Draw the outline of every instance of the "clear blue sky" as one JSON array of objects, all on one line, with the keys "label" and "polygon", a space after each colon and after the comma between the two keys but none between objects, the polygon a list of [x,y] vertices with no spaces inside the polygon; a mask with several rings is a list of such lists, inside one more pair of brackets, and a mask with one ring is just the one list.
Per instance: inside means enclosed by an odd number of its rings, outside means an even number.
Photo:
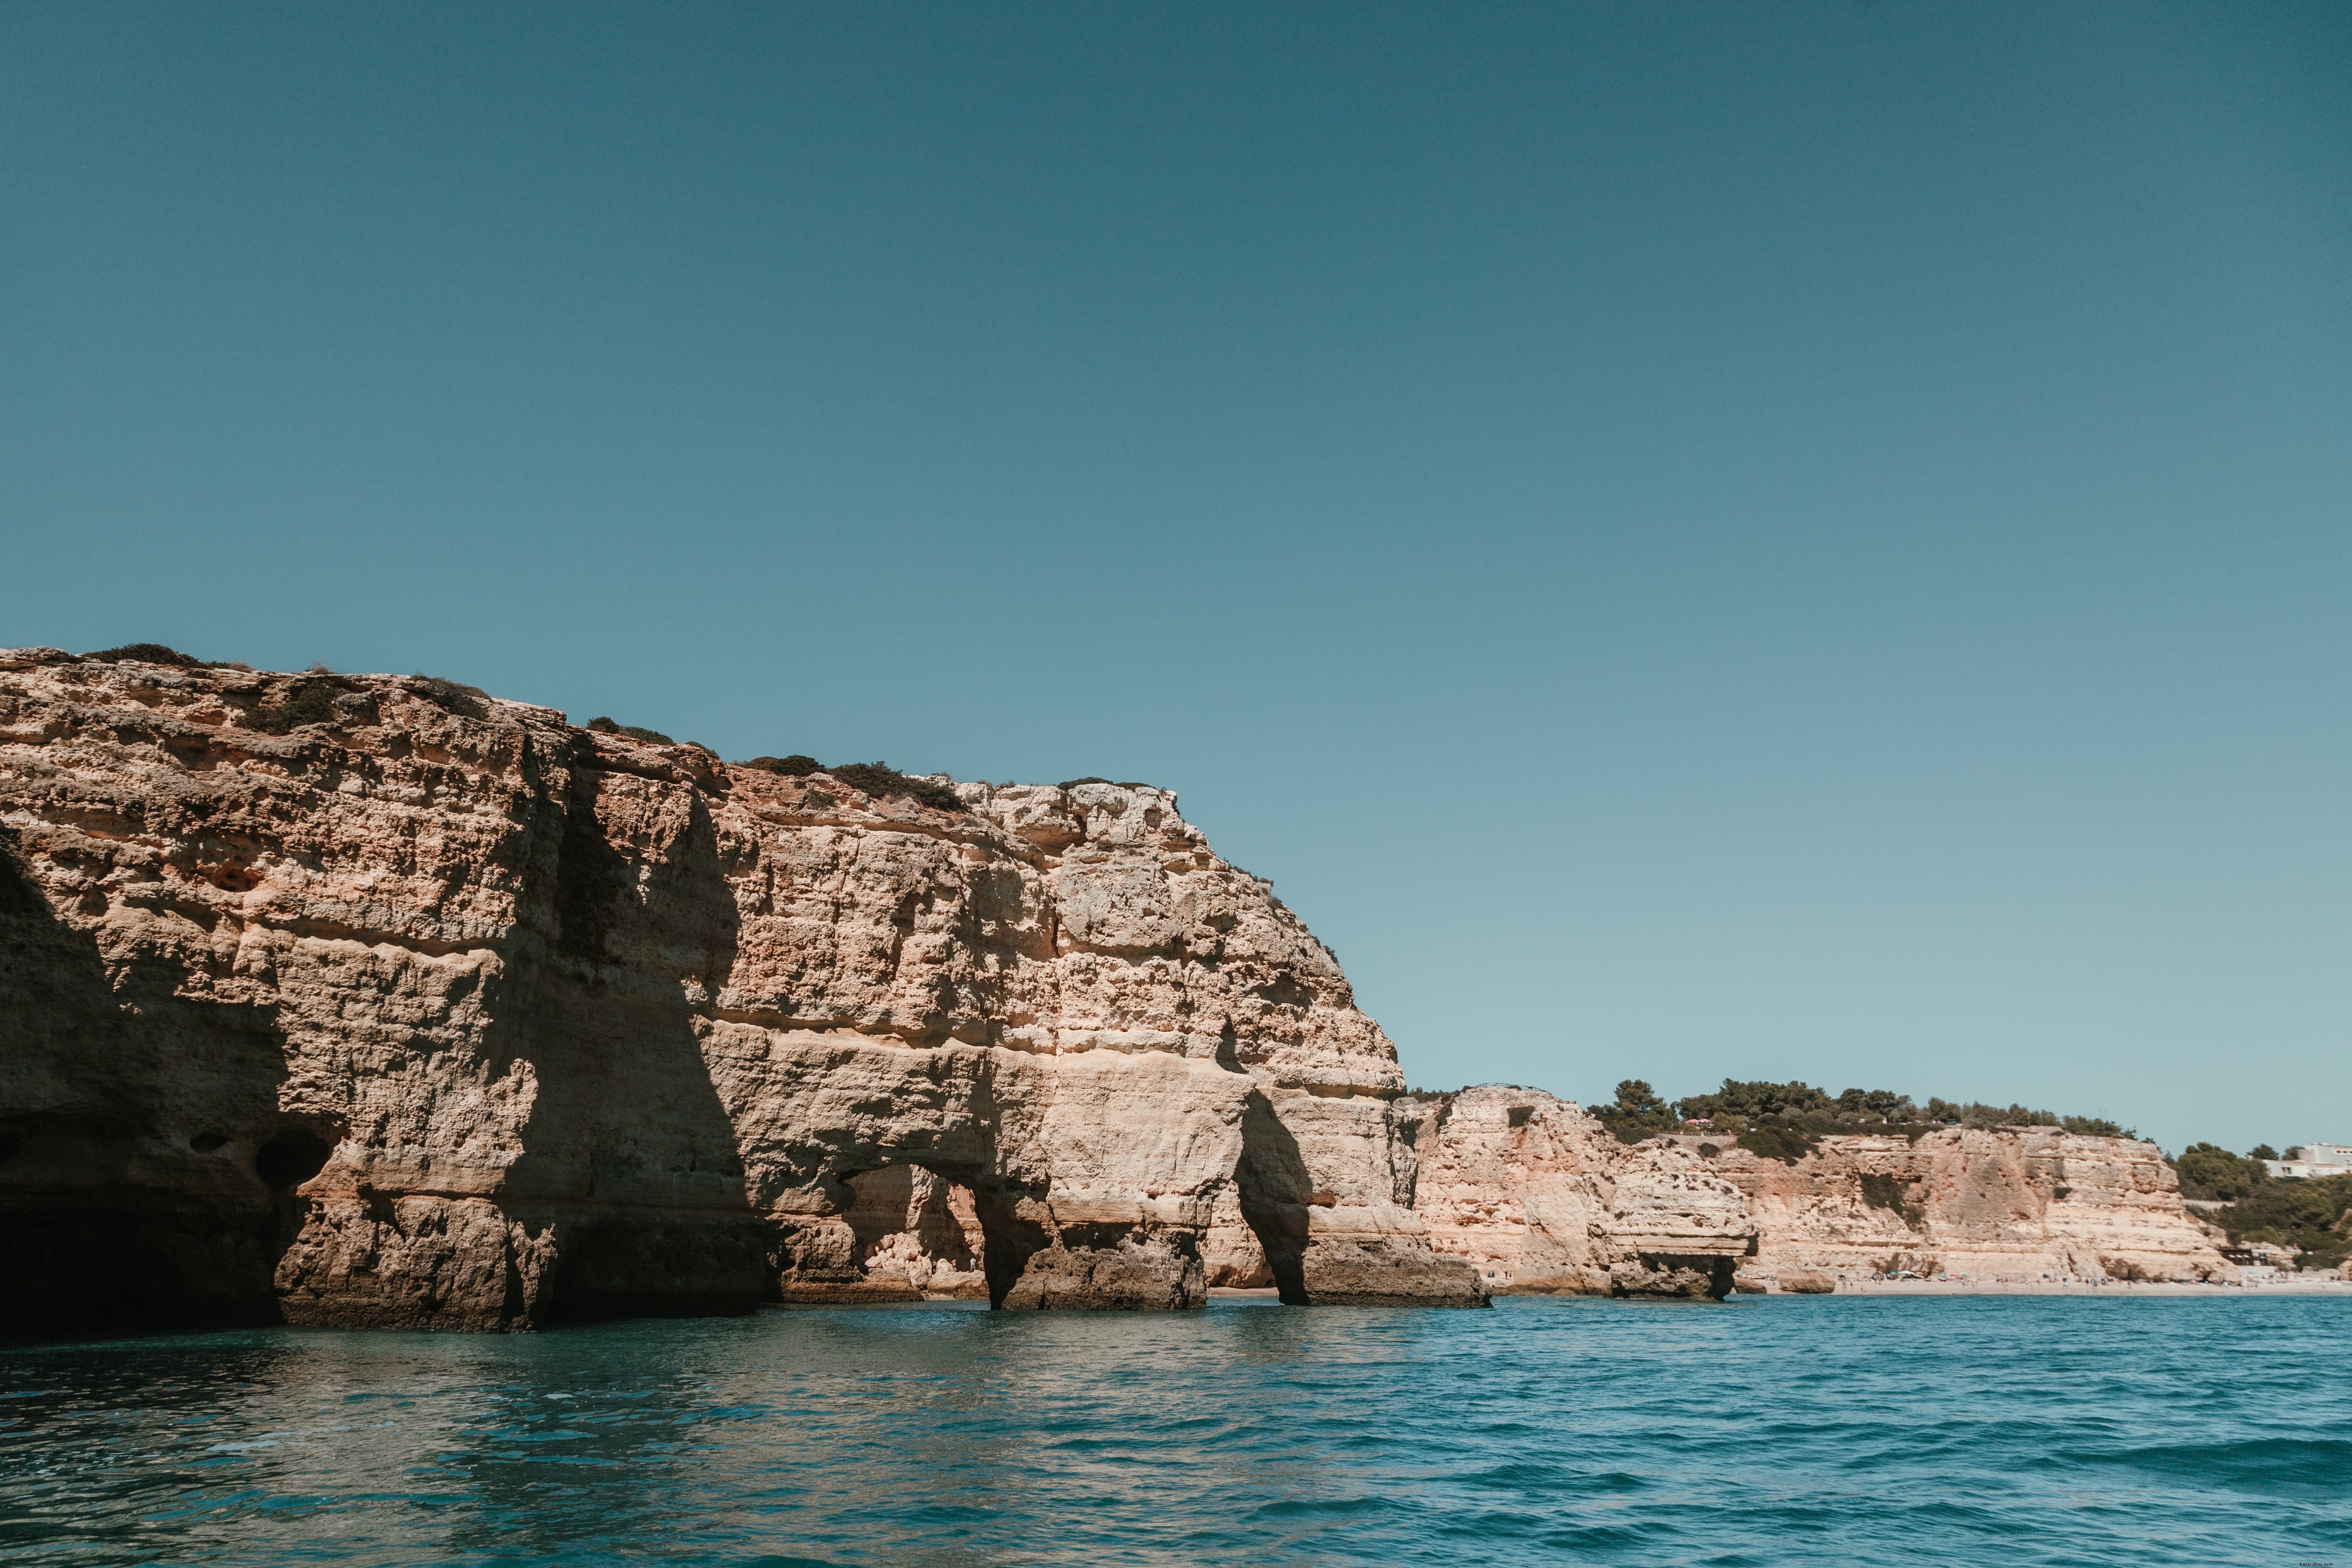
[{"label": "clear blue sky", "polygon": [[748,754],[795,751],[996,779],[1150,779],[1331,941],[1419,1084],[1504,1079],[1593,1098],[1627,1073],[1685,1093],[1729,1074],[2024,1102],[2124,1118],[2166,1142],[2352,1139],[2352,7],[2242,5],[1482,6],[132,6],[5,3],[0,21],[0,642],[89,648],[144,639],[266,666],[429,672]]}]

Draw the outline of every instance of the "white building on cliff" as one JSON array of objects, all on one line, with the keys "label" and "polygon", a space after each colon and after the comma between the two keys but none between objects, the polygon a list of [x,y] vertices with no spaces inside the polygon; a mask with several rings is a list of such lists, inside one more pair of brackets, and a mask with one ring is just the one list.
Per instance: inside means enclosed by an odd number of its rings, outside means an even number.
[{"label": "white building on cliff", "polygon": [[2271,1176],[2315,1177],[2352,1174],[2352,1145],[2310,1144],[2290,1152],[2296,1157],[2282,1160],[2267,1160],[2263,1162]]}]

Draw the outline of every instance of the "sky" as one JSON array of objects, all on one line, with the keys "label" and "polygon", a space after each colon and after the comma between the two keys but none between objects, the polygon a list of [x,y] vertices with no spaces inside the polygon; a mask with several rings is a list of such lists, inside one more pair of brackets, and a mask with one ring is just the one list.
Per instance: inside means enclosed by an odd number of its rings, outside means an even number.
[{"label": "sky", "polygon": [[424,672],[748,755],[795,752],[996,780],[1149,779],[1332,944],[1418,1086],[1509,1081],[1595,1100],[1629,1075],[1679,1096],[1735,1075],[2107,1114],[2166,1144],[2352,1141],[2352,19],[2339,5],[58,5],[0,0],[0,643],[86,650],[145,640],[266,668]]}]

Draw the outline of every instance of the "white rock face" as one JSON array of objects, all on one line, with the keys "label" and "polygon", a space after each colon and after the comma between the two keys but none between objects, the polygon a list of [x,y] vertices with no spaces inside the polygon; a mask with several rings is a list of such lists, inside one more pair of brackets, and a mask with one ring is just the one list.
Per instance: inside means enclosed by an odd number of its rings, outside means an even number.
[{"label": "white rock face", "polygon": [[1897,1270],[2032,1281],[2047,1277],[2224,1281],[2237,1277],[2205,1227],[2181,1203],[2175,1176],[2153,1145],[2040,1127],[1827,1136],[1794,1164],[1753,1154],[1727,1134],[1684,1134],[1622,1146],[1596,1118],[1540,1091],[1486,1085],[1454,1095],[1399,1100],[1391,1113],[1410,1122],[1420,1170],[1414,1206],[1438,1250],[1467,1259],[1496,1291],[1721,1295],[1738,1267],[1791,1290]]},{"label": "white rock face", "polygon": [[1738,1189],[1711,1172],[1698,1155],[1667,1143],[1625,1146],[1577,1104],[1535,1090],[1491,1085],[1399,1103],[1400,1113],[1422,1113],[1412,1136],[1421,1166],[1415,1207],[1437,1249],[1469,1260],[1493,1290],[1526,1292],[1723,1296],[1739,1260],[1754,1252],[1757,1231]]},{"label": "white rock face", "polygon": [[[1895,1268],[2028,1281],[2054,1278],[2142,1278],[2158,1281],[2230,1281],[2238,1276],[2179,1197],[2178,1178],[2154,1145],[2129,1139],[2071,1134],[2049,1126],[1995,1129],[1940,1129],[1912,1138],[1902,1135],[1832,1135],[1793,1165],[1727,1145],[1709,1164],[1743,1193],[1763,1237],[1756,1270],[1860,1276]],[[1692,1135],[1673,1141],[1694,1147],[1703,1140]]]},{"label": "white rock face", "polygon": [[[1480,1302],[1470,1270],[1433,1253],[1410,1205],[1415,1160],[1392,1111],[1403,1086],[1392,1045],[1357,1008],[1339,964],[1260,881],[1221,861],[1162,789],[1097,783],[997,787],[723,763],[700,748],[575,727],[555,713],[414,677],[275,674],[34,649],[0,654],[0,1246],[34,1317],[512,1326],[612,1312],[740,1310],[757,1301],[969,1286],[939,1207],[966,1191],[991,1300],[1010,1306],[1165,1307],[1202,1301],[1218,1218],[1236,1218],[1294,1301]],[[904,1182],[907,1226],[876,1231]]]}]

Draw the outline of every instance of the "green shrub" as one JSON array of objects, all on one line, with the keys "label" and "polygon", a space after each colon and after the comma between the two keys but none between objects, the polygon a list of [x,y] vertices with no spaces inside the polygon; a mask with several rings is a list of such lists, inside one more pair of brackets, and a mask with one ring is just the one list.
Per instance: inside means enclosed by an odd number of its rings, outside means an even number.
[{"label": "green shrub", "polygon": [[2240,1198],[2270,1178],[2259,1161],[2252,1157],[2242,1158],[2213,1144],[2202,1142],[2191,1145],[2173,1163],[2185,1196],[2204,1199],[2231,1200]]},{"label": "green shrub", "polygon": [[1860,1178],[1863,1197],[1867,1206],[1893,1212],[1907,1226],[1916,1229],[1921,1227],[1925,1219],[1924,1208],[1910,1202],[1908,1186],[1903,1179],[1889,1174],[1864,1173]]},{"label": "green shrub", "polygon": [[781,758],[760,756],[740,765],[784,777],[803,778],[822,771],[822,765],[814,758],[802,754],[794,754]]},{"label": "green shrub", "polygon": [[601,716],[590,720],[586,727],[594,732],[621,735],[647,744],[667,745],[677,744],[671,737],[660,732],[641,727],[620,725],[609,717]]},{"label": "green shrub", "polygon": [[1645,1080],[1627,1079],[1615,1085],[1613,1104],[1593,1107],[1593,1113],[1621,1143],[1631,1144],[1675,1129],[1678,1124],[1670,1108]]},{"label": "green shrub", "polygon": [[2329,1269],[2339,1267],[2352,1247],[2352,1237],[2345,1233],[2352,1224],[2352,1175],[2318,1178],[2264,1179],[2235,1200],[2208,1213],[2207,1218],[2222,1226],[2235,1244],[2260,1242],[2302,1249],[2301,1267]]},{"label": "green shrub", "polygon": [[[1665,1103],[1637,1079],[1620,1085],[1620,1103],[1593,1112],[1628,1142],[1677,1128],[1684,1121],[1707,1122],[1713,1130],[1730,1132],[1769,1125],[1817,1143],[1817,1134],[1855,1133],[1902,1135],[1913,1141],[1940,1125],[1988,1128],[2008,1125],[2044,1125],[2091,1135],[2134,1136],[2132,1130],[2101,1118],[2059,1115],[2017,1104],[2001,1106],[1931,1098],[1923,1108],[1906,1094],[1885,1089],[1848,1088],[1834,1095],[1802,1082],[1741,1081],[1726,1078],[1717,1091]],[[1638,1106],[1626,1104],[1621,1096],[1627,1084],[1637,1084],[1645,1100]]]},{"label": "green shrub", "polygon": [[1110,779],[1090,776],[1063,781],[1055,787],[1065,790],[1071,789],[1082,785],[1094,784],[1111,784]]},{"label": "green shrub", "polygon": [[[951,787],[933,779],[903,775],[881,761],[825,766],[803,753],[777,758],[762,756],[738,765],[788,778],[807,778],[823,773],[876,800],[903,796],[941,811],[961,812],[968,810]],[[833,797],[812,793],[808,799],[824,805],[834,804]]]},{"label": "green shrub", "polygon": [[1717,1092],[1686,1098],[1677,1107],[1684,1118],[1708,1119],[1727,1114],[1750,1119],[1778,1116],[1792,1113],[1830,1113],[1837,1109],[1837,1103],[1824,1092],[1798,1081],[1781,1084],[1763,1081],[1745,1082],[1726,1079]]},{"label": "green shrub", "polygon": [[257,709],[247,720],[248,727],[266,733],[282,735],[299,726],[317,724],[334,724],[340,716],[333,706],[337,686],[322,680],[298,683],[280,702]]},{"label": "green shrub", "polygon": [[880,760],[871,763],[856,763],[830,767],[824,770],[838,781],[877,800],[901,795],[937,810],[950,812],[963,812],[965,806],[950,787],[931,779],[909,778],[891,768]]},{"label": "green shrub", "polygon": [[487,717],[488,695],[480,689],[425,674],[419,671],[413,678],[409,688],[446,711],[467,718],[479,719]]},{"label": "green shrub", "polygon": [[1819,1145],[1820,1138],[1801,1129],[1775,1124],[1760,1124],[1744,1129],[1734,1139],[1738,1145],[1761,1157],[1776,1159],[1791,1166],[1815,1151]]},{"label": "green shrub", "polygon": [[205,667],[203,662],[163,645],[149,643],[142,643],[79,654],[80,661],[103,663],[131,662],[190,668]]}]

